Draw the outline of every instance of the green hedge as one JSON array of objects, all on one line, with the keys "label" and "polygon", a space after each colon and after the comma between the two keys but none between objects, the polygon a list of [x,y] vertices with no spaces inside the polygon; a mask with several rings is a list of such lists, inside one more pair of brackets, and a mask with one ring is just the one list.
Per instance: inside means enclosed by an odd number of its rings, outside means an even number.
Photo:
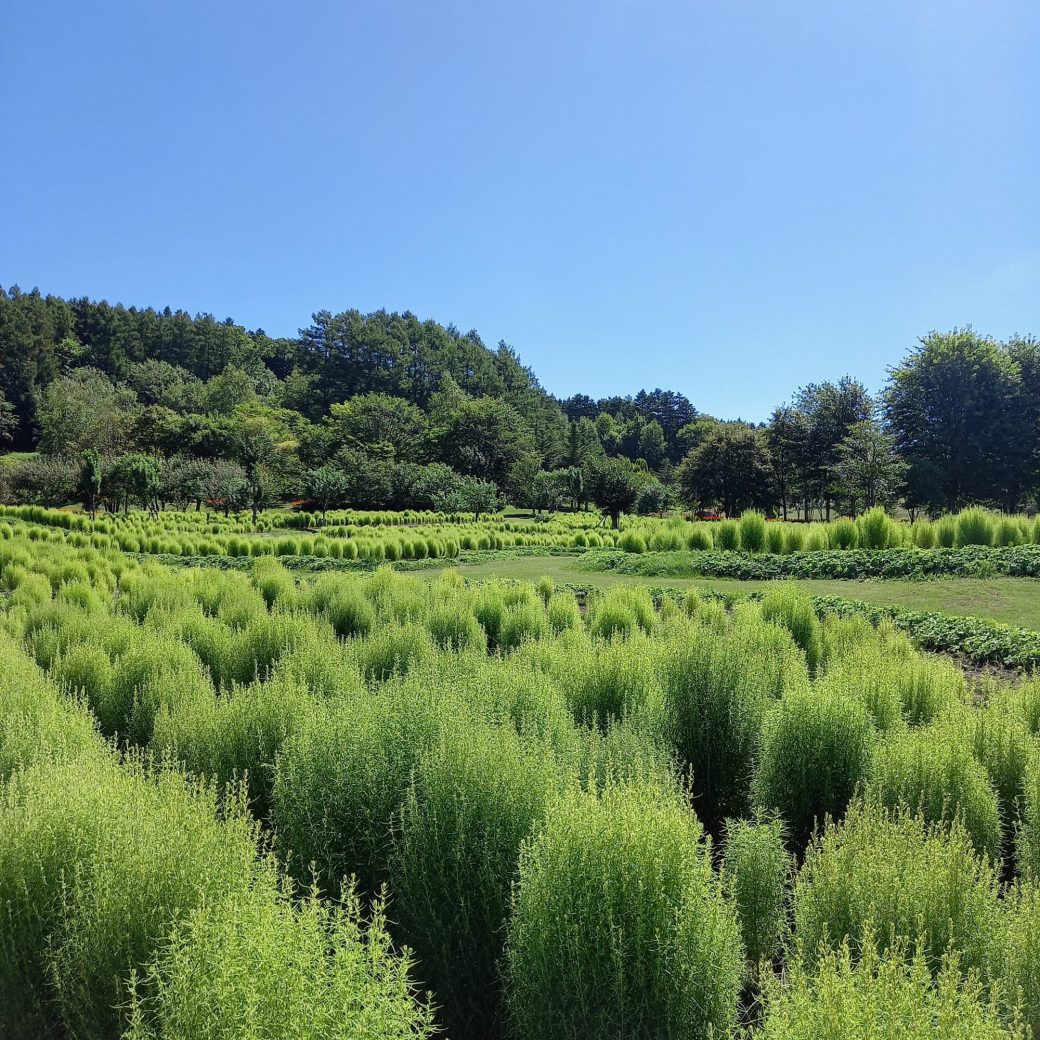
[{"label": "green hedge", "polygon": [[1040,666],[1040,632],[973,617],[952,615],[931,611],[920,611],[889,605],[872,604],[840,597],[818,596],[812,601],[820,614],[859,615],[867,617],[874,623],[887,619],[908,635],[923,649],[960,654],[978,664],[993,664],[1011,668],[1033,669]]},{"label": "green hedge", "polygon": [[871,578],[908,579],[943,576],[986,577],[994,575],[1021,577],[1040,577],[1040,545],[1025,545],[998,548],[975,546],[956,549],[921,549],[899,548],[880,550],[824,550],[783,555],[770,554],[752,556],[746,553],[711,551],[655,552],[637,555],[616,550],[586,553],[579,564],[583,569],[653,577],[712,577],[745,580],[770,580],[786,578],[859,579]]}]

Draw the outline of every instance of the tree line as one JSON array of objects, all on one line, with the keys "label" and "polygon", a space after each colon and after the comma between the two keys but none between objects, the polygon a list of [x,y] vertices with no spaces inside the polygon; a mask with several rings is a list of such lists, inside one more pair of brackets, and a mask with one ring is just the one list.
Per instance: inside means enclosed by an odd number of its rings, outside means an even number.
[{"label": "tree line", "polygon": [[274,338],[226,319],[23,292],[0,289],[0,440],[9,450],[38,452],[17,466],[3,467],[0,496],[58,504],[78,499],[89,509],[174,504],[257,510],[280,498],[311,498],[319,507],[418,508],[486,512],[505,500],[536,510],[598,505],[616,521],[624,511],[659,512],[674,504],[735,515],[750,507],[789,518],[822,517],[902,502],[911,513],[952,510],[971,503],[988,503],[1012,512],[1034,502],[1040,482],[1040,341],[1027,336],[999,343],[968,328],[926,335],[891,372],[886,388],[874,396],[853,377],[802,386],[762,424],[726,421],[700,412],[683,393],[657,388],[626,397],[554,399],[507,343],[490,350],[477,335],[403,313],[318,312],[296,338]]}]

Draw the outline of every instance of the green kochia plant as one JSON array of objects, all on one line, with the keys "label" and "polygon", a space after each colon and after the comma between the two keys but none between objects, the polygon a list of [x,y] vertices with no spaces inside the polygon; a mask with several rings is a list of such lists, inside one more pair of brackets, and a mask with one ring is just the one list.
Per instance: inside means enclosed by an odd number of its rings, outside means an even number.
[{"label": "green kochia plant", "polygon": [[505,975],[511,1036],[528,1040],[649,1040],[665,1036],[697,1039],[726,1034],[734,1024],[743,971],[743,954],[734,910],[720,891],[701,832],[682,795],[654,785],[607,785],[600,795],[575,790],[553,806],[541,831],[524,845],[507,933]]},{"label": "green kochia plant", "polygon": [[807,687],[806,671],[787,634],[753,619],[723,631],[693,624],[678,629],[662,650],[660,671],[663,694],[663,733],[679,757],[692,771],[693,806],[707,828],[717,830],[725,817],[738,815],[748,808],[751,778],[760,751],[763,722],[771,698],[786,690]]},{"label": "green kochia plant", "polygon": [[898,941],[919,942],[930,966],[936,970],[948,948],[958,952],[965,967],[982,969],[999,922],[996,868],[976,854],[969,836],[957,820],[951,826],[929,825],[909,807],[893,812],[875,804],[856,802],[841,825],[831,823],[810,849],[794,889],[795,928],[804,956],[813,960],[827,947],[835,948],[847,935],[855,952],[870,934],[884,947]]},{"label": "green kochia plant", "polygon": [[821,627],[810,597],[793,585],[778,585],[767,591],[762,600],[762,613],[765,620],[778,623],[786,627],[805,655],[810,673],[815,673],[821,653]]},{"label": "green kochia plant", "polygon": [[401,808],[389,881],[402,937],[418,953],[417,975],[432,989],[449,1033],[460,1040],[483,1038],[497,1034],[501,1009],[498,967],[511,887],[522,841],[543,818],[549,797],[563,786],[563,775],[545,746],[522,739],[512,727],[463,726],[449,729],[421,756]]},{"label": "green kochia plant", "polygon": [[854,951],[848,940],[837,950],[828,950],[811,966],[795,957],[782,982],[775,981],[768,987],[765,1017],[757,1036],[763,1040],[872,1040],[883,1037],[910,1040],[1026,1040],[1021,1025],[1008,1025],[1000,1000],[976,976],[965,977],[956,954],[945,956],[934,980],[922,951],[905,942],[879,952],[874,936],[867,935]]},{"label": "green kochia plant", "polygon": [[826,816],[841,818],[859,785],[869,777],[874,740],[874,731],[865,707],[858,701],[837,693],[820,689],[812,692],[795,692],[784,698],[775,708],[766,723],[761,757],[753,785],[756,801],[763,808],[778,813],[786,823],[794,848],[803,848],[817,825],[822,825]]},{"label": "green kochia plant", "polygon": [[255,868],[256,848],[251,830],[240,816],[219,822],[214,794],[168,771],[153,780],[136,767],[121,767],[101,753],[75,762],[42,764],[16,775],[0,796],[0,936],[0,1025],[4,1036],[119,1036],[126,1025],[127,986],[132,969],[142,969],[162,945],[174,925],[194,907],[248,886]]},{"label": "green kochia plant", "polygon": [[992,515],[982,508],[972,507],[961,512],[956,518],[957,534],[957,544],[962,546],[975,545],[991,546],[994,542],[995,527]]},{"label": "green kochia plant", "polygon": [[268,867],[256,886],[195,910],[175,931],[163,950],[141,974],[132,994],[132,1024],[124,1040],[221,1040],[247,1032],[254,1037],[308,1036],[331,1040],[363,1040],[373,1036],[389,1040],[418,1040],[435,1034],[432,1011],[414,998],[411,957],[393,955],[383,900],[377,900],[367,920],[358,897],[348,889],[341,903],[331,904],[311,896],[294,905],[291,893]]},{"label": "green kochia plant", "polygon": [[792,860],[785,847],[781,821],[758,815],[750,820],[728,820],[726,826],[726,836],[721,874],[724,887],[736,906],[747,956],[754,965],[776,956],[788,931],[787,912],[788,886],[792,873]]},{"label": "green kochia plant", "polygon": [[927,728],[898,734],[882,744],[876,757],[874,774],[868,789],[882,804],[894,809],[905,803],[920,811],[926,822],[950,824],[956,816],[960,818],[977,851],[999,861],[1002,844],[1002,829],[997,797],[984,768],[974,757],[969,740],[948,725],[937,724]]},{"label": "green kochia plant", "polygon": [[742,549],[746,552],[756,553],[761,552],[765,549],[766,537],[766,521],[762,514],[750,509],[742,514],[739,521],[740,543]]}]

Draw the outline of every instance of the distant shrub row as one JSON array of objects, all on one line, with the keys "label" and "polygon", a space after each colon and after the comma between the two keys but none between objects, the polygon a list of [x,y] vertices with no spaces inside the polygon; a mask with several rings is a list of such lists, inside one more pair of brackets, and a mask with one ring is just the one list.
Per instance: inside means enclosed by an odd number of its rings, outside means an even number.
[{"label": "distant shrub row", "polygon": [[786,555],[751,555],[713,551],[659,552],[636,555],[619,551],[590,554],[583,559],[581,566],[590,570],[607,570],[622,574],[658,577],[714,577],[744,580],[772,580],[788,578],[847,579],[913,579],[942,576],[985,577],[996,575],[1019,577],[1040,577],[1040,546],[1024,545],[1004,548],[974,546],[957,549],[824,550]]}]

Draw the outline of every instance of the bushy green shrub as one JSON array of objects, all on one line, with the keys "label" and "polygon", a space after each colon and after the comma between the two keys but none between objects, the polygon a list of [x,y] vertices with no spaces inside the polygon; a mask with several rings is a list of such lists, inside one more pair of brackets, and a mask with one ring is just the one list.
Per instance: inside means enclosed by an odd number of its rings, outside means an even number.
[{"label": "bushy green shrub", "polygon": [[837,948],[847,935],[855,952],[869,935],[875,937],[883,949],[900,940],[920,944],[930,966],[935,969],[948,949],[958,951],[966,967],[982,969],[997,922],[997,879],[993,867],[975,853],[970,837],[958,821],[949,827],[928,826],[920,815],[906,809],[893,813],[876,805],[858,803],[851,807],[842,824],[830,824],[809,850],[795,886],[793,903],[795,927],[804,955],[813,961],[825,947]]},{"label": "bushy green shrub", "polygon": [[988,546],[992,545],[994,541],[995,527],[992,516],[984,509],[976,507],[963,510],[956,518],[957,538],[957,544],[961,546],[979,545]]},{"label": "bushy green shrub", "polygon": [[609,784],[600,796],[576,791],[555,804],[542,830],[524,845],[506,938],[506,990],[511,1034],[529,1040],[568,1038],[594,1040],[624,1036],[637,1040],[669,1036],[698,1038],[727,1033],[734,1023],[743,967],[743,954],[734,910],[722,897],[697,825],[679,796],[654,786]]},{"label": "bushy green shrub", "polygon": [[449,729],[421,755],[403,802],[392,863],[390,884],[402,936],[418,957],[418,977],[435,992],[440,1015],[453,1037],[481,1039],[496,1034],[502,1005],[498,972],[511,886],[515,876],[521,842],[543,818],[549,797],[562,786],[562,777],[546,747],[522,740],[514,729],[465,726]]},{"label": "bushy green shrub", "polygon": [[468,602],[460,597],[455,599],[446,601],[434,607],[429,616],[427,624],[433,639],[441,649],[458,651],[471,648],[486,651],[487,647],[487,637]]},{"label": "bushy green shrub", "polygon": [[762,598],[762,615],[765,620],[783,625],[791,634],[795,642],[804,653],[810,673],[815,672],[821,654],[821,627],[810,597],[793,585],[779,584],[769,589]]},{"label": "bushy green shrub", "polygon": [[248,826],[240,819],[217,821],[213,793],[186,785],[179,776],[167,772],[154,781],[101,755],[85,761],[40,764],[14,776],[0,794],[0,981],[0,1022],[7,1036],[119,1036],[126,1024],[127,986],[132,969],[143,970],[175,924],[196,906],[248,885],[257,852]]},{"label": "bushy green shrub", "polygon": [[808,684],[804,667],[785,634],[753,620],[724,631],[696,625],[678,629],[661,650],[660,671],[663,699],[663,733],[681,761],[691,768],[694,808],[709,829],[717,829],[725,817],[739,815],[748,809],[750,785],[761,744],[763,722],[770,700],[788,690],[804,689]]},{"label": "bushy green shrub", "polygon": [[640,554],[647,552],[647,543],[640,532],[632,530],[627,530],[622,534],[617,547],[626,552]]},{"label": "bushy green shrub", "polygon": [[257,818],[266,819],[269,815],[275,758],[289,735],[302,724],[314,707],[313,699],[301,683],[278,678],[237,687],[219,697],[212,695],[188,701],[183,699],[162,707],[156,716],[151,748],[160,758],[173,760],[192,772],[215,779],[220,790],[233,781],[244,782],[250,809]]},{"label": "bushy green shrub", "polygon": [[1000,546],[1011,546],[1021,544],[1025,540],[1021,529],[1016,521],[1012,517],[1003,516],[997,522],[995,527],[993,544]]},{"label": "bushy green shrub", "polygon": [[567,630],[580,628],[581,622],[581,613],[575,595],[569,592],[558,592],[553,595],[547,605],[547,612],[550,628],[555,636]]},{"label": "bushy green shrub", "polygon": [[1027,777],[1036,753],[1036,749],[1013,689],[993,682],[988,690],[984,689],[985,701],[977,708],[959,713],[957,720],[962,737],[973,749],[975,757],[983,766],[996,792],[1005,829],[1005,839],[1013,836],[1012,831],[1019,826],[1026,798]]},{"label": "bushy green shrub", "polygon": [[330,596],[325,604],[322,612],[332,625],[336,635],[342,638],[363,637],[368,635],[375,625],[376,618],[374,607],[355,582],[343,582],[340,587]]},{"label": "bushy green shrub", "polygon": [[272,812],[278,850],[300,880],[309,882],[314,874],[323,888],[335,890],[344,876],[357,875],[363,892],[372,894],[386,878],[390,852],[391,825],[418,757],[439,729],[434,702],[415,697],[412,689],[391,685],[377,697],[363,694],[340,698],[311,712],[290,735],[276,761]]},{"label": "bushy green shrub", "polygon": [[934,980],[925,957],[901,944],[879,952],[874,938],[869,936],[855,954],[847,941],[837,950],[827,950],[811,967],[796,958],[782,980],[768,987],[765,1015],[758,1036],[763,1040],[875,1040],[886,1037],[896,1040],[1026,1040],[1020,1026],[1007,1025],[1000,1005],[975,976],[965,979],[956,956],[945,957]]},{"label": "bushy green shrub", "polygon": [[1028,881],[1011,886],[1001,901],[1001,911],[990,948],[986,976],[1001,985],[1003,996],[1012,1012],[1020,1011],[1031,1036],[1036,1036],[1040,1028],[1040,958],[1036,957],[1040,945],[1040,890],[1032,876]]},{"label": "bushy green shrub", "polygon": [[687,537],[687,548],[693,551],[711,551],[715,546],[710,529],[704,525],[697,525],[692,528]]},{"label": "bushy green shrub", "polygon": [[133,994],[131,1025],[124,1040],[226,1040],[247,1030],[252,1037],[320,1037],[324,1040],[365,1040],[372,1037],[414,1040],[435,1035],[432,1011],[414,997],[411,956],[396,957],[391,947],[384,904],[377,901],[366,921],[358,897],[348,892],[342,904],[332,905],[311,897],[295,905],[273,878],[222,901],[198,908],[178,927],[160,955],[148,966]]},{"label": "bushy green shrub", "polygon": [[750,820],[728,820],[726,826],[726,836],[721,871],[723,886],[736,907],[746,954],[754,965],[777,956],[788,930],[787,912],[788,884],[792,875],[793,863],[785,847],[780,820],[757,816]]},{"label": "bushy green shrub", "polygon": [[785,552],[785,536],[783,528],[777,524],[772,524],[767,527],[766,534],[766,544],[765,548],[768,553],[779,554]]},{"label": "bushy green shrub", "polygon": [[714,530],[714,543],[716,548],[722,551],[737,551],[740,547],[740,530],[736,521],[730,520],[725,520],[718,523]]},{"label": "bushy green shrub", "polygon": [[549,632],[549,624],[545,609],[540,601],[515,603],[506,610],[498,635],[497,646],[504,650],[514,649],[526,641],[541,639]]},{"label": "bushy green shrub", "polygon": [[575,648],[565,647],[556,656],[552,670],[565,694],[569,706],[576,720],[605,728],[611,720],[628,717],[651,703],[656,704],[660,698],[660,688],[656,668],[656,651],[645,638],[611,642],[607,646],[586,644]]},{"label": "bushy green shrub", "polygon": [[778,813],[784,821],[795,849],[803,847],[817,825],[822,825],[826,816],[838,819],[843,815],[857,788],[869,776],[874,742],[871,722],[863,703],[834,691],[819,690],[812,692],[793,692],[782,699],[766,720],[761,753],[753,786],[755,799],[762,808]]},{"label": "bushy green shrub", "polygon": [[0,674],[0,780],[40,759],[78,758],[95,750],[99,743],[93,719],[85,708],[61,696],[40,670],[11,638],[0,632],[0,658],[4,662]]},{"label": "bushy green shrub", "polygon": [[1024,785],[1025,789],[1021,813],[1022,819],[1016,839],[1017,862],[1020,874],[1034,882],[1040,882],[1040,760],[1034,757],[1026,773]]},{"label": "bushy green shrub", "polygon": [[751,510],[743,512],[739,520],[739,539],[741,548],[746,552],[755,553],[761,552],[765,549],[766,537],[766,522],[764,516],[756,511]]},{"label": "bushy green shrub", "polygon": [[620,636],[625,637],[638,630],[649,633],[653,629],[656,619],[652,600],[644,590],[620,586],[610,589],[596,601],[589,614],[589,630],[592,635],[607,640]]},{"label": "bushy green shrub", "polygon": [[871,630],[866,638],[848,650],[837,660],[833,662],[817,684],[817,689],[821,694],[836,696],[861,703],[866,710],[874,726],[885,733],[902,723],[902,705],[899,686],[898,666]]},{"label": "bushy green shrub", "polygon": [[864,548],[873,549],[883,549],[894,543],[892,524],[883,508],[875,507],[860,517],[858,522],[859,536],[859,545]]},{"label": "bushy green shrub", "polygon": [[935,525],[935,541],[937,546],[944,548],[951,548],[958,544],[958,526],[955,516],[945,515]]},{"label": "bushy green shrub", "polygon": [[912,542],[915,547],[922,549],[932,549],[936,543],[936,535],[934,525],[928,520],[919,519],[914,522],[911,527],[911,532]]},{"label": "bushy green shrub", "polygon": [[506,607],[501,588],[495,585],[482,586],[475,599],[473,608],[475,616],[485,632],[487,637],[489,648],[493,649],[498,645],[499,634],[505,617]]},{"label": "bushy green shrub", "polygon": [[425,626],[415,623],[397,625],[386,625],[369,638],[355,644],[359,665],[365,678],[371,682],[384,682],[394,676],[406,674],[412,668],[431,659],[436,652],[433,640]]},{"label": "bushy green shrub", "polygon": [[999,861],[1002,841],[1001,819],[996,794],[983,767],[974,757],[970,744],[948,726],[936,725],[895,735],[882,743],[876,754],[872,778],[868,789],[879,803],[893,810],[904,804],[919,812],[926,823],[950,824],[958,815],[978,852]]},{"label": "bushy green shrub", "polygon": [[840,518],[831,525],[830,534],[830,543],[832,547],[839,549],[855,549],[859,543],[859,530],[854,520],[846,518]]}]

